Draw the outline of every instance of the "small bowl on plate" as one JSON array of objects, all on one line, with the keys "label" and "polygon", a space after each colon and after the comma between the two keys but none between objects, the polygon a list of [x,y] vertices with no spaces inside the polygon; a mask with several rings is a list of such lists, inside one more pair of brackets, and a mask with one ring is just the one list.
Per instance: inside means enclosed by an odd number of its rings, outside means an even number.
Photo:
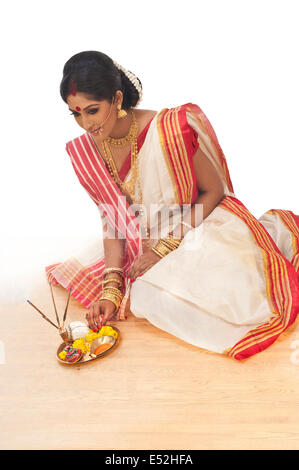
[{"label": "small bowl on plate", "polygon": [[[109,335],[105,335],[100,337],[99,337],[92,341],[89,352],[89,356],[93,358],[97,358],[102,356],[112,348],[116,342],[116,338],[113,336]],[[104,349],[101,352],[97,352],[98,349],[101,349],[101,347]]]}]

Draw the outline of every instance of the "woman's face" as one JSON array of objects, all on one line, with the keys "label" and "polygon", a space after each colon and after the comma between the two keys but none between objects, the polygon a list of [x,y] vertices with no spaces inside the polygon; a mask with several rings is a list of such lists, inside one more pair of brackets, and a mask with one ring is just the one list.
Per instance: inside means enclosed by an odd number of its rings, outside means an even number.
[{"label": "woman's face", "polygon": [[[67,102],[72,115],[74,115],[76,122],[86,131],[90,133],[95,137],[101,140],[107,138],[110,134],[117,120],[117,105],[122,103],[122,93],[119,89],[112,104],[105,100],[99,101],[88,98],[85,94],[78,92],[74,95],[68,95]],[[104,129],[101,134],[98,130],[102,124]]]}]

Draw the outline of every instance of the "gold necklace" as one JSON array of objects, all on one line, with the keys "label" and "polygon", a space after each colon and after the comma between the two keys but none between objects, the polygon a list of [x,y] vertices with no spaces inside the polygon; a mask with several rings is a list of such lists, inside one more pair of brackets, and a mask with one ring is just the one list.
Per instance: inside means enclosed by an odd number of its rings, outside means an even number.
[{"label": "gold necklace", "polygon": [[[126,137],[121,139],[128,139],[131,145],[131,179],[127,182],[123,182],[119,176],[118,171],[115,164],[109,144],[109,137],[103,141],[103,147],[104,159],[108,167],[109,172],[115,181],[119,186],[124,193],[129,197],[131,203],[134,203],[135,198],[134,193],[137,177],[137,161],[138,151],[137,140],[138,128],[136,119],[132,110],[132,122],[131,129],[129,133]],[[114,139],[114,145],[120,145],[115,143],[118,139]]]},{"label": "gold necklace", "polygon": [[138,133],[138,127],[135,115],[133,111],[134,110],[131,110],[131,114],[132,118],[130,128],[128,133],[125,137],[121,138],[113,138],[109,136],[106,140],[108,144],[119,147],[120,146],[125,146],[129,144],[133,141],[135,137]]},{"label": "gold necklace", "polygon": [[[104,160],[108,167],[109,172],[122,191],[128,198],[131,204],[136,204],[135,191],[136,181],[139,195],[139,200],[138,204],[142,205],[142,197],[143,199],[138,167],[138,147],[137,143],[138,133],[138,127],[135,115],[133,111],[131,111],[132,117],[132,121],[129,133],[125,137],[118,139],[108,137],[103,142],[103,152]],[[129,181],[125,182],[120,179],[112,154],[109,144],[120,146],[131,144],[131,177]],[[143,221],[143,225],[146,230],[146,239],[149,239],[149,230],[146,223]],[[142,206],[138,212],[142,219],[144,219],[144,212]],[[148,242],[144,243],[148,246]]]}]

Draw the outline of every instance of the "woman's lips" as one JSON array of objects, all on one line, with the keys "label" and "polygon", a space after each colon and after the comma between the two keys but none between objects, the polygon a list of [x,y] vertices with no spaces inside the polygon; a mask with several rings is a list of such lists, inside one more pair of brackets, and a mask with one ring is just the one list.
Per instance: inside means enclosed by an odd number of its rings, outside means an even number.
[{"label": "woman's lips", "polygon": [[99,133],[100,126],[99,128],[95,130],[90,132],[91,134],[95,135]]}]

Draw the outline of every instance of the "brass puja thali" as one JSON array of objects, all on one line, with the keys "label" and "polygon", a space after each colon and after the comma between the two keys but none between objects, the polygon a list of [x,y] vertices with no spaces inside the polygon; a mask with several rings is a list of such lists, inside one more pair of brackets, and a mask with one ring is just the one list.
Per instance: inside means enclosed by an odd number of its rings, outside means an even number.
[{"label": "brass puja thali", "polygon": [[[78,365],[98,359],[106,355],[116,348],[119,342],[119,329],[114,326],[108,326],[108,325],[101,328],[98,333],[94,333],[94,337],[96,334],[100,335],[102,331],[102,335],[95,338],[89,343],[87,341],[83,341],[88,348],[87,352],[82,347],[81,351],[82,355],[77,354],[78,348],[72,347],[72,345],[64,341],[58,348],[56,354],[57,360],[61,363],[65,365]],[[74,361],[72,363],[64,359],[59,355],[69,346],[69,358]],[[83,338],[78,338],[78,340],[73,343],[73,346],[80,346],[80,342],[82,342]],[[90,332],[87,336],[92,336],[93,333]],[[110,332],[113,334],[105,334]]]},{"label": "brass puja thali", "polygon": [[56,324],[37,307],[33,303],[28,300],[27,301],[47,322],[57,329],[59,334],[63,341],[58,348],[56,352],[56,357],[59,362],[66,365],[82,364],[103,357],[115,349],[119,342],[120,331],[114,326],[106,325],[102,325],[100,329],[92,331],[86,323],[79,321],[74,321],[66,325],[66,319],[71,292],[70,289],[62,321],[59,317],[53,293],[51,282],[50,284],[51,294],[56,317]]}]

